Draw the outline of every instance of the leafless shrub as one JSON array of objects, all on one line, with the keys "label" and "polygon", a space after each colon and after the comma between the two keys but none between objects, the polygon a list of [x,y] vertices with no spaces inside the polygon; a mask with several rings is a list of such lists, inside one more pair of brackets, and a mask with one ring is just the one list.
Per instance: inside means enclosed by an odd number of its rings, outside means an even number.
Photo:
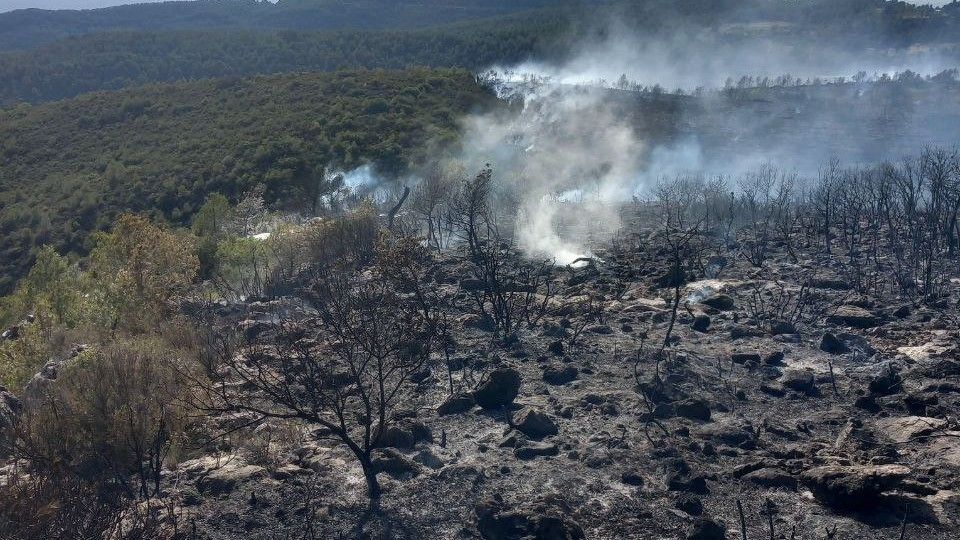
[{"label": "leafless shrub", "polygon": [[752,320],[759,325],[779,323],[787,323],[794,326],[814,324],[828,315],[842,303],[845,296],[838,299],[829,297],[811,286],[812,280],[807,280],[798,287],[790,286],[780,281],[763,283],[759,282],[753,283],[746,301],[747,312]]}]

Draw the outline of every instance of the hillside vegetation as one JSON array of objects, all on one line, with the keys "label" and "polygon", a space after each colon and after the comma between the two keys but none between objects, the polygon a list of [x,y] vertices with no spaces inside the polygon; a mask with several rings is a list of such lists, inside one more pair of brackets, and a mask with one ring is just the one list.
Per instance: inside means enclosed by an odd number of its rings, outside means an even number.
[{"label": "hillside vegetation", "polygon": [[229,77],[300,71],[331,71],[341,69],[400,69],[412,66],[452,67],[479,69],[496,62],[521,60],[531,53],[541,53],[554,48],[567,21],[552,14],[503,20],[501,25],[468,24],[436,30],[372,32],[352,31],[322,32],[274,32],[243,30],[179,31],[142,33],[132,32],[113,32],[69,39],[28,52],[0,54],[0,105],[21,101],[40,102],[67,98],[91,91],[112,90],[154,82],[167,82],[214,77]]},{"label": "hillside vegetation", "polygon": [[495,100],[468,72],[418,69],[406,71],[284,75],[240,80],[207,81],[144,88],[116,93],[100,93],[42,106],[20,106],[0,113],[0,290],[7,290],[32,262],[35,249],[44,244],[53,244],[62,252],[84,252],[90,232],[106,228],[122,211],[144,212],[176,222],[185,222],[199,207],[207,193],[218,192],[234,197],[260,183],[265,186],[267,202],[296,202],[315,196],[326,167],[351,168],[369,162],[386,174],[400,174],[410,163],[419,162],[431,145],[443,145],[454,139],[457,119],[470,110]]},{"label": "hillside vegetation", "polygon": [[226,28],[309,30],[353,29],[387,29],[420,28],[479,18],[495,16],[556,3],[545,0],[496,0],[480,2],[469,2],[461,0],[366,0],[354,1],[332,0],[285,0],[275,3],[247,0],[195,0],[126,5],[93,10],[21,10],[0,14],[0,50],[26,49],[67,37],[114,30],[131,30],[135,31]]}]

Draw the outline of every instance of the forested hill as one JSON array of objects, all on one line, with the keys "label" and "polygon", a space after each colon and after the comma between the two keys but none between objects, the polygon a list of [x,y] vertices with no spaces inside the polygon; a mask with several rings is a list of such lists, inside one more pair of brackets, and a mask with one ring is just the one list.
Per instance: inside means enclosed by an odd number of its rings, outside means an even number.
[{"label": "forested hill", "polygon": [[314,32],[226,30],[149,32],[115,32],[72,38],[31,51],[0,54],[0,107],[20,101],[33,103],[67,98],[91,91],[112,90],[154,82],[167,82],[214,77],[230,77],[299,71],[328,71],[342,69],[394,69],[416,66],[480,69],[496,62],[520,61],[532,53],[546,57],[564,49],[561,43],[569,21],[553,10],[481,23],[467,23],[439,29],[373,32],[359,31]]},{"label": "forested hill", "polygon": [[954,2],[941,9],[888,0],[811,0],[795,1],[773,0],[279,0],[276,4],[254,0],[194,0],[129,5],[91,10],[65,10],[55,11],[31,9],[0,13],[0,50],[28,49],[68,37],[116,30],[149,31],[193,29],[265,29],[311,31],[342,29],[414,29],[499,16],[539,8],[580,8],[574,15],[578,19],[613,16],[632,26],[663,28],[678,20],[688,24],[715,25],[734,23],[774,21],[835,35],[839,29],[845,37],[859,38],[866,34],[904,37],[910,40],[948,37],[956,29],[955,20],[960,4]]},{"label": "forested hill", "polygon": [[[611,20],[645,36],[672,36],[679,29],[715,32],[724,40],[745,40],[761,35],[790,47],[813,48],[832,46],[853,51],[935,47],[946,56],[959,56],[956,43],[960,43],[960,3],[938,9],[882,0],[784,2],[780,0],[659,0],[609,2],[602,0],[547,2],[541,0],[470,2],[459,0],[427,0],[420,2],[373,0],[347,3],[317,0],[285,1],[275,6],[237,0],[200,0],[73,12],[19,11],[0,15],[0,48],[25,47],[69,35],[75,36],[27,49],[0,52],[0,107],[17,102],[35,103],[72,97],[86,92],[117,89],[149,83],[288,72],[348,69],[392,69],[419,66],[477,69],[533,58],[546,62],[575,52],[578,45],[603,36]],[[476,20],[466,20],[544,5],[550,6]],[[459,23],[421,28],[458,19]],[[64,34],[57,30],[61,25],[71,31]]]},{"label": "forested hill", "polygon": [[495,99],[468,71],[422,70],[282,75],[240,80],[204,81],[164,86],[151,86],[115,93],[97,93],[70,100],[37,106],[20,106],[0,112],[0,294],[5,293],[32,263],[35,248],[50,243],[63,253],[85,251],[90,233],[108,227],[121,211],[142,212],[184,224],[212,191],[234,196],[258,184],[265,185],[268,202],[302,201],[311,197],[328,165],[350,168],[369,162],[385,173],[401,173],[410,163],[422,162],[432,145],[445,145],[454,138],[458,119],[466,113],[495,103]]},{"label": "forested hill", "polygon": [[495,16],[559,3],[551,0],[489,0],[485,1],[435,0],[282,0],[276,4],[252,0],[194,0],[128,5],[91,10],[21,10],[0,14],[0,50],[26,49],[67,37],[116,30],[154,31],[159,30],[228,28],[306,30],[357,29],[412,29]]}]

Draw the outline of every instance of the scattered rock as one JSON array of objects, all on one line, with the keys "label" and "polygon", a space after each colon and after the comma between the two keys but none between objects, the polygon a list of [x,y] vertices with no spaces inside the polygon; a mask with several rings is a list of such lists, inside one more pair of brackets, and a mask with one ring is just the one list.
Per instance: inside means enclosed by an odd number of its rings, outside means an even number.
[{"label": "scattered rock", "polygon": [[518,394],[522,380],[520,373],[512,368],[503,368],[492,371],[473,393],[473,397],[480,406],[486,409],[496,409],[511,404]]},{"label": "scattered rock", "polygon": [[412,449],[419,442],[432,441],[433,439],[431,430],[423,424],[411,421],[405,421],[388,426],[380,437],[379,442],[380,447],[386,447],[406,449]]},{"label": "scattered rock", "polygon": [[400,477],[410,474],[417,474],[421,471],[419,464],[398,451],[390,448],[376,450],[372,459],[373,470],[379,473],[385,473],[395,477]]},{"label": "scattered rock", "polygon": [[795,325],[793,323],[786,321],[774,321],[770,323],[770,333],[773,335],[777,335],[796,334],[797,332]]},{"label": "scattered rock", "polygon": [[761,360],[761,356],[756,353],[732,353],[731,356],[731,361],[736,364],[743,365],[750,363],[759,364]]},{"label": "scattered rock", "polygon": [[636,471],[628,471],[621,474],[621,481],[625,484],[633,486],[643,486],[645,482],[643,477],[640,472]]},{"label": "scattered rock", "polygon": [[442,459],[428,449],[426,449],[419,452],[413,456],[413,460],[417,463],[434,470],[439,470],[445,465]]},{"label": "scattered rock", "polygon": [[755,447],[756,443],[756,435],[751,425],[744,422],[720,422],[716,423],[706,424],[697,427],[694,433],[696,437],[709,440],[729,446],[747,449],[751,449]]},{"label": "scattered rock", "polygon": [[697,497],[688,493],[681,493],[675,498],[674,506],[678,509],[692,516],[700,516],[703,512],[703,502]]},{"label": "scattered rock", "polygon": [[488,332],[494,331],[495,326],[493,321],[486,317],[476,314],[466,314],[457,319],[462,327],[468,329],[475,329]]},{"label": "scattered rock", "polygon": [[730,331],[730,337],[734,340],[751,337],[763,337],[764,333],[759,329],[752,327],[741,325],[735,325],[737,324],[731,326]]},{"label": "scattered rock", "polygon": [[11,450],[10,446],[12,442],[8,435],[9,431],[14,425],[23,408],[21,401],[14,395],[6,390],[7,389],[0,384],[0,457],[8,455]]}]

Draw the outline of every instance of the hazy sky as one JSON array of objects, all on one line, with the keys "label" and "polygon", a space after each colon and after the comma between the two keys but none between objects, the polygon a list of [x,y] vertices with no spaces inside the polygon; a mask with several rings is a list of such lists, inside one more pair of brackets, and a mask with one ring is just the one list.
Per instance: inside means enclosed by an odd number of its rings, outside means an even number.
[{"label": "hazy sky", "polygon": [[162,1],[163,0],[0,0],[0,12],[26,8],[59,9],[88,9],[126,4]]},{"label": "hazy sky", "polygon": [[[164,0],[0,0],[0,12],[26,8],[59,9],[86,9],[136,3],[155,2]],[[908,0],[912,3],[923,4],[943,5],[948,3],[952,0]]]}]

